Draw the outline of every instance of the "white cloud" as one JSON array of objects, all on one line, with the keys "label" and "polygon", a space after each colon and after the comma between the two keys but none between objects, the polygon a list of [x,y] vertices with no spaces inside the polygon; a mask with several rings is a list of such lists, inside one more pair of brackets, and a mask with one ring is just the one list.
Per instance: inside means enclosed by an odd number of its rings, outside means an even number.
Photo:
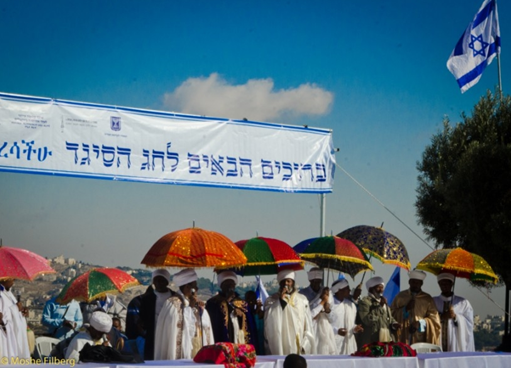
[{"label": "white cloud", "polygon": [[217,73],[212,73],[209,77],[189,78],[173,91],[164,95],[164,103],[165,107],[177,112],[237,119],[247,118],[248,120],[269,121],[276,119],[284,114],[290,114],[294,116],[307,115],[322,115],[328,113],[333,101],[333,93],[323,89],[314,84],[306,83],[291,89],[274,90],[274,83],[272,79],[250,79],[245,84],[237,85],[230,84]]}]

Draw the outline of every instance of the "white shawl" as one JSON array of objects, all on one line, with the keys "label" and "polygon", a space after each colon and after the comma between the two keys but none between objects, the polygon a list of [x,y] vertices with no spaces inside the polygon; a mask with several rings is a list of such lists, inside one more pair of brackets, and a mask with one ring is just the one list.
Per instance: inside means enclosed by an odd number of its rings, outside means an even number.
[{"label": "white shawl", "polygon": [[[471,305],[468,300],[458,296],[454,296],[452,304],[452,307],[456,316],[456,326],[452,318],[448,322],[448,351],[456,352],[467,351],[475,351],[473,328],[473,310]],[[444,301],[450,302],[452,297],[438,296],[434,297],[435,304],[440,314],[443,313]],[[443,330],[441,334],[445,333]]]},{"label": "white shawl", "polygon": [[[177,296],[173,296],[167,299],[160,312],[156,325],[155,336],[154,359],[161,360],[192,359],[200,346],[194,346],[193,341],[197,341],[198,345],[210,345],[214,343],[214,339],[209,315],[205,309],[202,312],[202,319],[197,310],[189,306],[189,302],[180,291]],[[202,339],[200,339],[201,335],[202,328]]]},{"label": "white shawl", "polygon": [[[351,300],[347,299],[340,301],[335,297],[331,312],[329,316],[332,327],[332,330],[335,335],[335,339],[337,348],[336,354],[345,355],[350,355],[357,351],[357,345],[355,337],[354,329],[356,326],[355,319],[356,321],[357,307]],[[345,328],[348,333],[344,336],[339,335],[337,331],[341,328]]]},{"label": "white shawl", "polygon": [[265,303],[264,326],[265,344],[267,348],[266,352],[271,355],[287,355],[291,353],[304,354],[315,354],[316,350],[311,315],[307,298],[295,291],[287,299],[288,305],[283,309],[280,303],[280,294],[277,293],[268,298]]}]

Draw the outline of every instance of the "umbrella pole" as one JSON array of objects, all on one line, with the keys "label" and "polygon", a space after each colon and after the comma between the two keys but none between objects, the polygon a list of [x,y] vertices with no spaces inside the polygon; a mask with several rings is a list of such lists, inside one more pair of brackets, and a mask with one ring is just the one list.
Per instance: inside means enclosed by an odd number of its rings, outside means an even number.
[{"label": "umbrella pole", "polygon": [[[455,296],[454,292],[456,279],[458,277],[455,277],[453,282],[452,293],[450,305],[450,308],[452,308],[454,303],[454,294]],[[455,327],[458,327],[458,325],[456,321],[454,324]]]},{"label": "umbrella pole", "polygon": [[[359,285],[361,287],[363,283],[367,270],[365,270],[363,274],[362,278]],[[372,257],[372,256],[370,253],[368,261],[370,261]]]}]

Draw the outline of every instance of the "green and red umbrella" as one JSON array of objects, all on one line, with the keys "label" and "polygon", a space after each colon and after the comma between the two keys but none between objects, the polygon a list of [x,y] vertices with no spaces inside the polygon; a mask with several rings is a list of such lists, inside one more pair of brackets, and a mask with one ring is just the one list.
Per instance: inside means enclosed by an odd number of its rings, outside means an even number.
[{"label": "green and red umbrella", "polygon": [[235,243],[243,253],[247,259],[247,263],[234,271],[239,274],[244,276],[257,275],[269,275],[276,274],[283,269],[288,269],[299,270],[303,269],[304,262],[289,244],[277,239],[262,237],[257,237],[246,240],[242,240]]},{"label": "green and red umbrella", "polygon": [[339,271],[348,274],[353,277],[361,271],[374,270],[363,250],[352,242],[336,236],[325,236],[305,240],[296,245],[293,249],[300,254],[301,258],[317,265],[321,268],[327,268]]},{"label": "green and red umbrella", "polygon": [[137,279],[122,270],[115,268],[95,268],[77,276],[68,282],[57,297],[57,302],[61,304],[66,304],[73,300],[89,302],[107,294],[123,292],[128,288],[136,286],[140,284]]}]

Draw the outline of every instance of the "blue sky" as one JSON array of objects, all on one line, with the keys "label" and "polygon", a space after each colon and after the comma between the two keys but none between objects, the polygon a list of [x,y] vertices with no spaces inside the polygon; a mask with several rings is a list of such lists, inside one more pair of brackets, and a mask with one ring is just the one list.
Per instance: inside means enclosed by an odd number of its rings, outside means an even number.
[{"label": "blue sky", "polygon": [[[3,48],[0,63],[0,91],[98,103],[295,124],[333,129],[337,163],[352,175],[417,233],[423,235],[415,214],[416,164],[432,135],[441,128],[444,115],[457,123],[462,112],[469,113],[487,89],[494,90],[497,83],[497,60],[490,65],[478,84],[462,95],[445,63],[459,38],[481,5],[483,0],[373,1],[364,2],[328,1],[123,1],[42,1],[4,2],[0,5],[0,40]],[[193,225],[223,233],[235,241],[257,235],[278,238],[292,244],[319,234],[319,196],[307,194],[290,194],[48,177],[0,172],[0,237],[5,245],[27,248],[49,257],[61,255],[107,266],[126,265],[136,267],[149,247],[165,233]],[[337,168],[333,194],[327,195],[326,232],[335,234],[357,224],[380,225],[397,236],[406,244],[413,266],[431,251],[428,247]],[[498,2],[501,27],[503,87],[511,85],[509,73],[511,62],[506,53],[510,30],[506,27],[511,9],[509,2]],[[462,279],[456,286],[461,294],[472,298],[477,314],[498,313],[498,309]],[[394,268],[375,263],[377,272],[387,280]],[[431,274],[425,288],[432,294],[439,293]],[[322,97],[311,107],[310,90],[321,91]],[[503,289],[496,289],[491,295],[503,306]],[[294,102],[286,98],[293,93],[299,96]],[[275,110],[274,101],[285,101]],[[222,96],[222,104],[212,97]]]}]

